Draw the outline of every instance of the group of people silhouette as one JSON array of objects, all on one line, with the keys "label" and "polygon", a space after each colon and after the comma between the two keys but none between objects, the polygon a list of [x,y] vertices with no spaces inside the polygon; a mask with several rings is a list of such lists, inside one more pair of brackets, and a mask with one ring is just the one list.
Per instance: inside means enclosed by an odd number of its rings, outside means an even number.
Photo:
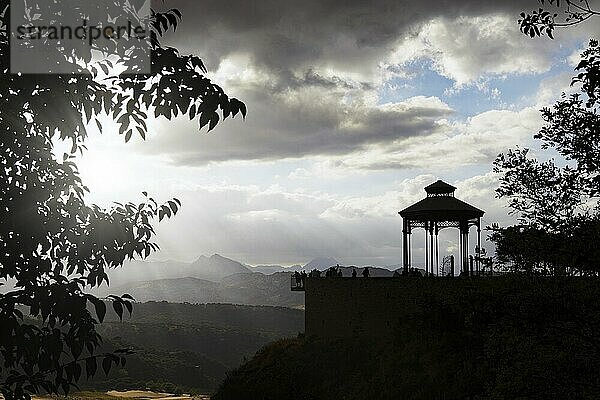
[{"label": "group of people silhouette", "polygon": [[[323,272],[316,269],[314,269],[307,275],[305,271],[294,271],[294,278],[296,283],[296,287],[300,288],[304,288],[305,282],[307,276],[316,277],[321,277]],[[324,277],[343,277],[342,267],[339,264],[331,267],[324,271]],[[369,267],[364,267],[362,271],[362,276],[367,279],[370,275]],[[352,272],[352,278],[356,278],[358,276],[357,269],[353,267]]]},{"label": "group of people silhouette", "polygon": [[305,271],[300,272],[296,271],[294,272],[294,276],[296,283],[296,287],[300,288],[304,288],[305,283],[307,275]]},{"label": "group of people silhouette", "polygon": [[[342,267],[338,264],[329,268],[325,271],[325,277],[343,277]],[[365,267],[362,272],[362,276],[366,278],[370,276],[369,267]],[[355,278],[358,276],[357,269],[354,267],[352,267],[352,277]],[[311,273],[311,276],[316,276],[321,277],[321,272],[317,270],[312,270],[318,272],[317,276]]]},{"label": "group of people silhouette", "polygon": [[[329,267],[329,268],[323,271],[316,269],[314,269],[307,274],[305,271],[296,271],[293,275],[295,282],[295,287],[303,289],[305,284],[306,276],[315,277],[328,277],[326,278],[340,277],[344,276],[343,267],[339,265]],[[434,277],[435,275],[431,273],[424,273],[424,271],[414,268],[410,268],[408,272],[409,273],[399,270],[394,271],[392,276],[396,278],[401,276],[418,277],[425,277],[429,276]],[[362,277],[366,278],[370,277],[370,267],[363,267],[361,273]],[[360,268],[351,266],[352,269],[351,278],[358,278]],[[469,276],[469,274],[464,272],[459,275],[462,276]]]}]

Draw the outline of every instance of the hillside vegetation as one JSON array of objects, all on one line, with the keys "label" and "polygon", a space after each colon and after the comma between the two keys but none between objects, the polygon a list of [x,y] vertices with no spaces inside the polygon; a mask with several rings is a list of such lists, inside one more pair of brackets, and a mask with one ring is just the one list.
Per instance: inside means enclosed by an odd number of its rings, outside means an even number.
[{"label": "hillside vegetation", "polygon": [[304,304],[304,294],[290,291],[290,273],[279,272],[269,275],[265,275],[261,273],[240,273],[227,276],[216,282],[190,277],[134,282],[109,288],[111,293],[127,293],[132,295],[139,302],[153,301],[165,301],[175,303],[225,303],[255,305],[279,306],[295,308],[302,308]]},{"label": "hillside vegetation", "polygon": [[104,350],[128,347],[133,347],[137,353],[128,357],[126,367],[112,370],[107,377],[101,371],[93,380],[80,382],[81,389],[102,390],[148,389],[173,393],[207,393],[215,390],[223,379],[227,370],[238,366],[267,343],[286,337],[294,337],[304,330],[304,311],[278,307],[260,307],[220,304],[175,304],[163,302],[148,302],[134,305],[132,317],[125,316],[123,322],[108,312],[106,321],[97,328],[104,339]]}]

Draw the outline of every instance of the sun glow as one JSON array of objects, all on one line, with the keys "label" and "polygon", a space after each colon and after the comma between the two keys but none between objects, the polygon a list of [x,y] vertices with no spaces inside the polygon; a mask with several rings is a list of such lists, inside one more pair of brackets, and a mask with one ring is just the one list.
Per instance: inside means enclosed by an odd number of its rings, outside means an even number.
[{"label": "sun glow", "polygon": [[[103,128],[101,133],[93,120],[87,127],[88,131],[88,136],[85,142],[86,149],[76,154],[74,160],[77,166],[84,185],[90,189],[90,193],[86,197],[91,201],[103,206],[109,206],[115,201],[126,201],[135,200],[143,189],[135,190],[138,182],[142,181],[143,175],[147,175],[150,166],[144,166],[140,161],[140,156],[133,151],[132,143],[125,144],[123,136],[118,135],[118,126],[110,117],[100,116],[99,120]],[[62,141],[56,137],[53,144],[55,157],[59,160],[63,160],[63,154],[70,154],[71,144],[70,140]]]}]

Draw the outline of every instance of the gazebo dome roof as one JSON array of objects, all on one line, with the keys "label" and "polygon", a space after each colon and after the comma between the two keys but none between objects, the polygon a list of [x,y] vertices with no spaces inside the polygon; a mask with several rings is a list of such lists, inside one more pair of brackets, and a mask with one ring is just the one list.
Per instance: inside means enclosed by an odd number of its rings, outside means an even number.
[{"label": "gazebo dome roof", "polygon": [[425,187],[425,191],[429,194],[448,194],[453,193],[456,189],[457,188],[441,180],[439,180]]},{"label": "gazebo dome roof", "polygon": [[399,212],[402,217],[410,220],[425,221],[453,221],[468,220],[483,217],[484,211],[454,197],[455,187],[440,180],[438,181],[426,187],[427,197]]}]

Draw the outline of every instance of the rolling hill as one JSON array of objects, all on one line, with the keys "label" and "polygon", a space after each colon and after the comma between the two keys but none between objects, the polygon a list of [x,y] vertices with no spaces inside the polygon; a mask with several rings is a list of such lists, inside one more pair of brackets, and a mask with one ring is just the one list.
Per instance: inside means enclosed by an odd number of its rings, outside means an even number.
[{"label": "rolling hill", "polygon": [[245,359],[252,357],[256,351],[271,341],[286,337],[295,337],[304,330],[304,311],[280,307],[263,307],[221,304],[175,304],[164,302],[135,303],[132,316],[126,315],[121,322],[113,312],[107,313],[105,321],[97,327],[104,340],[104,350],[110,351],[116,348],[132,347],[135,351],[134,355],[129,356],[125,367],[112,370],[108,376],[101,373],[91,380],[80,382],[82,389],[106,390],[113,389],[150,389],[173,392],[176,386],[185,392],[196,391],[204,393],[214,390],[223,379],[227,370],[236,367]]},{"label": "rolling hill", "polygon": [[230,275],[224,278],[218,283],[206,280],[191,277],[168,279],[160,279],[129,283],[104,289],[102,294],[115,293],[121,294],[126,293],[131,294],[139,302],[153,301],[164,301],[178,303],[224,303],[254,305],[281,306],[296,308],[302,308],[304,304],[304,294],[290,291],[290,273],[284,272],[279,272],[269,275],[248,272]]}]

